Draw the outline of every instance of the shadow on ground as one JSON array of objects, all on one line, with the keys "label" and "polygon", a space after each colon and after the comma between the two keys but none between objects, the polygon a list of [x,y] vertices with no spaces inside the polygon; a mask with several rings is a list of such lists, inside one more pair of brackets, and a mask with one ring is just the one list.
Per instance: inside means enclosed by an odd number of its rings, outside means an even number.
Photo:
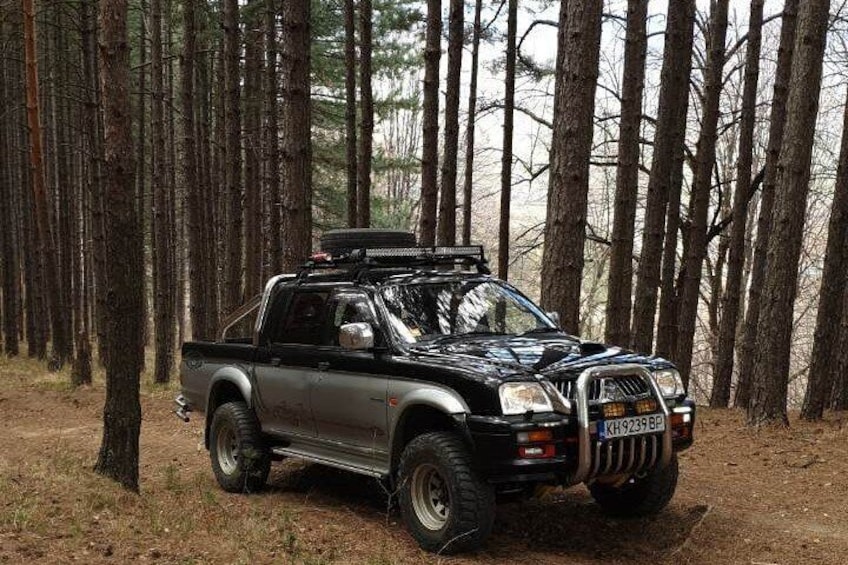
[{"label": "shadow on ground", "polygon": [[[703,504],[686,507],[673,505],[657,516],[641,519],[613,519],[603,514],[581,486],[540,499],[499,503],[495,527],[485,552],[477,557],[485,561],[487,557],[500,561],[520,561],[527,557],[528,550],[537,556],[546,554],[578,561],[625,562],[640,562],[648,560],[663,560],[680,549],[708,510]],[[303,495],[306,502],[328,508],[344,508],[352,510],[367,521],[392,522],[401,534],[403,528],[396,505],[390,508],[389,492],[374,479],[318,465],[289,461],[274,466],[268,485],[270,493]]]}]

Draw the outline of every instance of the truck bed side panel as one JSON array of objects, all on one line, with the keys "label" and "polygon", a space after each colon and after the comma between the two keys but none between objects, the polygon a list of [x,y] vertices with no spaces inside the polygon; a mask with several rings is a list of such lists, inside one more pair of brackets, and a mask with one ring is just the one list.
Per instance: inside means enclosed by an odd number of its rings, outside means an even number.
[{"label": "truck bed side panel", "polygon": [[210,382],[213,376],[222,368],[228,366],[241,367],[246,374],[255,356],[255,347],[249,344],[229,343],[197,342],[186,342],[182,348],[182,360],[180,364],[180,376],[183,393],[195,412],[204,412],[207,405]]}]

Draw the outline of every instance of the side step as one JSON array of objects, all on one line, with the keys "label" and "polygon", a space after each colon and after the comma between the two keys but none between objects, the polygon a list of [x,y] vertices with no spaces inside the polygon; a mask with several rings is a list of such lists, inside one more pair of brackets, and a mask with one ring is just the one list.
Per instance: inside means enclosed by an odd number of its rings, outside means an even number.
[{"label": "side step", "polygon": [[363,475],[379,478],[383,478],[386,474],[377,469],[344,462],[329,458],[320,456],[298,448],[288,447],[274,447],[271,451],[275,456],[292,457],[328,466]]}]

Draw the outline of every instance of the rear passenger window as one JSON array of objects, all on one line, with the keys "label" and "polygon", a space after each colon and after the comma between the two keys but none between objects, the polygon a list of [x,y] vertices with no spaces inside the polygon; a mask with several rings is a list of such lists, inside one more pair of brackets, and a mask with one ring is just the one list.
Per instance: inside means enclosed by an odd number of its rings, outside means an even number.
[{"label": "rear passenger window", "polygon": [[277,327],[270,337],[273,343],[287,343],[319,345],[324,342],[323,336],[326,325],[327,305],[328,293],[324,291],[300,291],[293,294],[281,323]]}]

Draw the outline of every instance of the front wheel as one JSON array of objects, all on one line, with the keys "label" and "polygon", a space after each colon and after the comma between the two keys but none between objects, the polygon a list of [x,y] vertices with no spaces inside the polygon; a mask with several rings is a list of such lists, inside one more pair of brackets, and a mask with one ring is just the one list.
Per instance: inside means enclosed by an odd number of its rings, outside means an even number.
[{"label": "front wheel", "polygon": [[450,432],[432,432],[416,437],[406,446],[400,462],[399,473],[400,488],[399,499],[401,514],[409,531],[423,549],[433,552],[450,554],[473,550],[481,546],[490,534],[494,522],[495,510],[494,488],[478,477],[472,468],[470,453],[460,438]]},{"label": "front wheel", "polygon": [[262,439],[258,422],[254,414],[244,402],[229,402],[218,407],[214,413],[210,429],[210,454],[213,471],[219,484],[225,491],[249,493],[259,491],[264,485],[270,471],[270,455]]},{"label": "front wheel", "polygon": [[656,514],[665,508],[671,500],[675,492],[678,479],[678,463],[676,454],[672,454],[669,464],[662,469],[650,472],[642,477],[634,476],[622,485],[616,487],[596,482],[589,486],[590,493],[604,512],[612,516],[625,518],[646,516]]}]

